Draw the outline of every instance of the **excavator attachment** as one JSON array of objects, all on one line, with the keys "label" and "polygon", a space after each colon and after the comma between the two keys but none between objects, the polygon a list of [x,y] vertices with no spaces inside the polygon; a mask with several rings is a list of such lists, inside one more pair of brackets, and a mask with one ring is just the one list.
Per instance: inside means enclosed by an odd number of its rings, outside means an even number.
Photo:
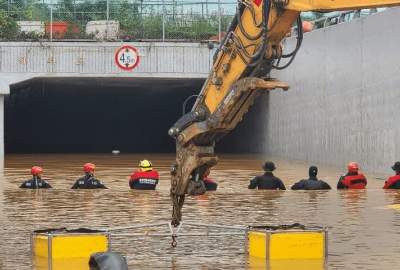
[{"label": "excavator attachment", "polygon": [[[175,136],[177,141],[177,152],[176,161],[171,168],[171,196],[173,203],[173,212],[172,225],[179,225],[182,216],[181,211],[185,198],[185,194],[194,195],[199,195],[205,193],[205,188],[202,180],[206,171],[210,168],[217,164],[218,160],[214,152],[214,147],[216,141],[235,127],[242,119],[244,115],[262,90],[271,90],[277,88],[286,90],[290,87],[282,82],[275,80],[265,80],[258,78],[248,78],[240,80],[234,84],[226,97],[214,113],[209,115],[202,121],[196,122],[194,118],[183,116],[183,121],[179,120],[170,130],[170,135]],[[180,132],[182,125],[188,127]],[[185,121],[190,121],[189,126]]]},{"label": "excavator attachment", "polygon": [[[400,5],[400,0],[238,0],[237,13],[230,25],[227,33],[214,56],[214,62],[208,78],[204,84],[191,111],[178,120],[168,132],[176,141],[176,160],[171,169],[171,195],[173,206],[172,225],[178,226],[182,217],[182,209],[186,194],[195,195],[204,193],[205,189],[202,180],[207,170],[217,164],[218,160],[214,152],[215,144],[226,134],[236,127],[262,90],[267,91],[277,88],[286,90],[290,87],[282,82],[271,79],[270,74],[271,69],[282,70],[291,64],[300,48],[303,36],[300,12],[305,11],[327,11],[355,9]],[[281,41],[290,34],[294,28],[297,40],[295,48],[290,52],[285,52]]]}]

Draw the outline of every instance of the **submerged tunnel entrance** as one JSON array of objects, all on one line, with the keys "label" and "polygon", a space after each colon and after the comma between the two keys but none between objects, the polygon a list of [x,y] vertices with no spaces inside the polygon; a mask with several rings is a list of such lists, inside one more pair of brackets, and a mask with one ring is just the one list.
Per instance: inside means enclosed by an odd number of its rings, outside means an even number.
[{"label": "submerged tunnel entrance", "polygon": [[[124,153],[163,153],[176,151],[173,139],[168,136],[167,131],[182,114],[182,104],[187,97],[199,92],[205,79],[109,78],[37,78],[19,84],[13,85],[5,103],[5,147],[6,153],[106,153],[116,149]],[[233,133],[227,136],[219,146],[219,152],[260,152],[257,142],[262,138],[255,138],[248,134],[254,134],[259,137],[264,125],[257,124],[257,107]]]}]

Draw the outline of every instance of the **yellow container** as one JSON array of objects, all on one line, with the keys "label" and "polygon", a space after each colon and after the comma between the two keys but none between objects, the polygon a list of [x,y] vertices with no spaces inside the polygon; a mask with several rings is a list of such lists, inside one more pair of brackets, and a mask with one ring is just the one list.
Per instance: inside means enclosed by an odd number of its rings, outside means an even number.
[{"label": "yellow container", "polygon": [[319,229],[300,229],[270,230],[257,228],[248,230],[248,250],[249,256],[266,259],[267,260],[292,260],[325,259],[327,252],[327,234],[326,230],[318,228]]},{"label": "yellow container", "polygon": [[89,270],[88,262],[91,255],[97,252],[105,252],[110,250],[110,236],[107,232],[87,230],[75,230],[71,231],[62,229],[60,230],[37,231],[32,234],[32,251],[34,264],[38,270]]}]

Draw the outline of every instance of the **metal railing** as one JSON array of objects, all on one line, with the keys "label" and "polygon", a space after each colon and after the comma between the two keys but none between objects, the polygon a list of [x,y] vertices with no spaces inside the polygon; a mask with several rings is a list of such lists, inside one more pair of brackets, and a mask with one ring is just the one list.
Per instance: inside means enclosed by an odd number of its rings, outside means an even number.
[{"label": "metal railing", "polygon": [[0,0],[0,40],[27,40],[31,39],[62,40],[70,39],[99,40],[199,40],[218,39],[233,17],[236,7],[236,1],[230,0],[226,1],[216,0],[199,2],[164,0],[152,0],[144,2],[140,0],[58,0]]},{"label": "metal railing", "polygon": [[386,9],[387,8],[377,8],[379,9],[373,8],[375,9],[370,9],[354,10],[338,12],[332,12],[324,14],[322,17],[310,21],[314,24],[314,29],[318,29],[345,22],[349,22],[349,21],[367,16],[380,12]]},{"label": "metal railing", "polygon": [[[129,41],[152,40],[177,40],[192,41],[211,40],[220,41],[236,11],[237,0],[202,0],[198,3],[193,0],[152,0],[144,2],[140,0],[0,0],[0,40],[6,41],[23,40],[45,40],[49,41],[60,40],[107,40],[111,41],[120,40]],[[313,22],[315,28],[320,28],[368,15],[376,12],[381,9],[370,9],[365,10],[325,13],[304,13],[304,19]]]}]

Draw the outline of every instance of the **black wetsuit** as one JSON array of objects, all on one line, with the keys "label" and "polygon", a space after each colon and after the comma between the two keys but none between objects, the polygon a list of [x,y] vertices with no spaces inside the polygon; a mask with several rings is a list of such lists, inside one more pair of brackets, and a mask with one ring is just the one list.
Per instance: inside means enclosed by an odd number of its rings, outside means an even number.
[{"label": "black wetsuit", "polygon": [[285,186],[282,181],[278,178],[274,176],[272,172],[265,172],[263,176],[258,176],[251,180],[249,185],[248,188],[251,189],[256,189],[254,188],[263,189],[277,189],[286,190]]},{"label": "black wetsuit", "polygon": [[85,176],[77,180],[71,188],[74,189],[95,189],[100,188],[105,189],[108,188],[104,186],[101,182],[101,181],[93,177],[94,176],[90,174],[86,174]]},{"label": "black wetsuit", "polygon": [[21,184],[20,188],[33,189],[38,189],[45,188],[43,189],[52,188],[52,187],[47,181],[43,180],[39,177],[35,177],[31,179],[26,181],[22,184]]},{"label": "black wetsuit", "polygon": [[305,179],[301,180],[293,185],[291,188],[293,190],[324,190],[331,189],[330,185],[325,182],[326,181],[319,180],[315,177],[310,177],[309,179]]}]

